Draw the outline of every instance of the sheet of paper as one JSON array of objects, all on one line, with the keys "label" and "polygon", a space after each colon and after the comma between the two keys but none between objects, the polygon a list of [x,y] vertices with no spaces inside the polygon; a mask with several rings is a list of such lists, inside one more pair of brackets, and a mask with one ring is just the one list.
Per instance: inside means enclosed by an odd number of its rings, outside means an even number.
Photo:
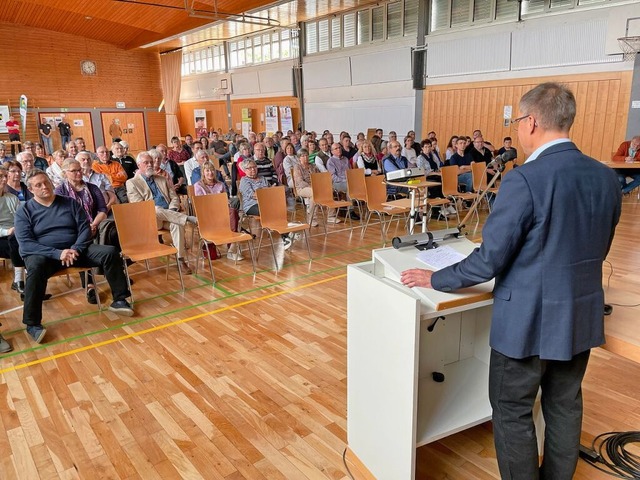
[{"label": "sheet of paper", "polygon": [[442,246],[435,249],[424,250],[419,252],[417,255],[418,260],[428,265],[432,270],[436,271],[459,262],[467,256],[455,250],[449,246]]}]

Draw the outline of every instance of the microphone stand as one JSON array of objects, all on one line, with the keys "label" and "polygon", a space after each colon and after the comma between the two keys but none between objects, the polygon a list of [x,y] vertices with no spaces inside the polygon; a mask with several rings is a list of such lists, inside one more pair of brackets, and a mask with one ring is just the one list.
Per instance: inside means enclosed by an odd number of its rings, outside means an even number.
[{"label": "microphone stand", "polygon": [[[481,191],[480,195],[476,199],[469,210],[466,216],[462,219],[461,223],[457,226],[458,230],[462,231],[466,227],[466,223],[474,212],[478,212],[477,211],[479,204],[482,200],[487,194],[490,188],[494,185],[497,180],[501,175],[505,167],[504,162],[498,162],[496,166],[497,168],[497,172],[486,186],[485,190]],[[483,173],[485,176],[489,166],[488,164]]]}]

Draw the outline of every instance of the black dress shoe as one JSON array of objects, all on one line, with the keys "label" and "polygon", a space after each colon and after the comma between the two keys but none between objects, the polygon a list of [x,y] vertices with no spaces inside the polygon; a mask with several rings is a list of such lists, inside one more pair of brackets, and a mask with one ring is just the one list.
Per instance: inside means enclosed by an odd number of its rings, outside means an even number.
[{"label": "black dress shoe", "polygon": [[86,294],[87,300],[89,304],[97,304],[97,293],[95,289],[96,288],[89,288]]},{"label": "black dress shoe", "polygon": [[356,212],[352,211],[350,213],[350,218],[353,220],[359,221],[360,220],[360,216]]},{"label": "black dress shoe", "polygon": [[613,306],[608,304],[605,304],[604,307],[604,315],[606,316],[611,315],[611,314],[613,310]]},{"label": "black dress shoe", "polygon": [[[46,301],[52,298],[52,294],[46,293],[43,298],[43,301]],[[24,301],[25,299],[25,294],[23,293],[20,294],[21,301]]]},{"label": "black dress shoe", "polygon": [[11,286],[11,288],[19,293],[24,293],[25,284],[24,281],[20,281],[16,282],[13,282]]}]

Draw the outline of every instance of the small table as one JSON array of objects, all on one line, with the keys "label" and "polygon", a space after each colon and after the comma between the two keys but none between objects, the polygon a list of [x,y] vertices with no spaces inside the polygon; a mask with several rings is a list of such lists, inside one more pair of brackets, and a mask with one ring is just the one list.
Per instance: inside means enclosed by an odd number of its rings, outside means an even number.
[{"label": "small table", "polygon": [[[385,185],[408,188],[410,191],[410,198],[409,202],[410,212],[410,218],[408,230],[408,234],[413,234],[416,216],[416,192],[420,189],[427,189],[431,187],[440,186],[440,182],[425,180],[421,180],[420,182],[416,183],[385,181]],[[400,208],[407,208],[406,199],[402,199],[391,202],[383,202],[384,207],[385,206]],[[427,202],[427,196],[425,191],[423,203],[424,214],[426,214]],[[427,230],[427,225],[423,218],[422,227],[422,231],[424,234]]]},{"label": "small table", "polygon": [[640,161],[628,162],[601,161],[601,163],[611,168],[616,169],[640,169]]}]

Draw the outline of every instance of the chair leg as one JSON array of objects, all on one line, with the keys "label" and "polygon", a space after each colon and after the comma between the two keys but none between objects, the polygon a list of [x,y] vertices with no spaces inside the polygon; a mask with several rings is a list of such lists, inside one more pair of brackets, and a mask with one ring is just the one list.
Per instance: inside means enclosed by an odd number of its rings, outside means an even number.
[{"label": "chair leg", "polygon": [[212,281],[215,285],[215,278],[211,260],[210,253],[208,245],[209,245],[207,241],[201,238],[200,240],[199,247],[199,251],[198,256],[202,251],[202,247],[206,245],[206,255],[209,265]]},{"label": "chair leg", "polygon": [[278,271],[278,266],[277,261],[274,244],[272,231],[269,228],[268,232],[270,237],[271,243],[272,252],[274,260],[276,272]]},{"label": "chair leg", "polygon": [[372,213],[372,212],[370,209],[367,213],[366,217],[366,221],[363,227],[361,234],[361,239],[363,239],[371,217]]},{"label": "chair leg", "polygon": [[256,270],[255,255],[253,247],[253,243],[250,239],[250,241],[248,241],[248,245],[252,262],[252,264],[254,275],[256,274]]},{"label": "chair leg", "polygon": [[303,230],[304,234],[308,252],[309,256],[309,260],[313,260],[312,259],[309,240],[308,235],[308,230]]},{"label": "chair leg", "polygon": [[[97,276],[97,268],[92,267],[91,270],[90,270],[94,279],[94,288],[96,295],[98,308],[98,312],[101,312],[102,310],[101,302],[100,297],[100,293],[97,287],[97,281],[95,280]],[[85,284],[87,288],[88,286],[88,281],[85,281]]]},{"label": "chair leg", "polygon": [[134,301],[133,291],[131,287],[130,278],[127,265],[126,258],[123,254],[122,256],[123,264],[125,272],[125,275],[126,279],[128,288],[130,293],[131,301],[133,305]]},{"label": "chair leg", "polygon": [[[181,267],[178,257],[178,253],[176,251],[175,256],[176,262],[178,269],[181,286],[183,293],[185,289]],[[169,263],[169,256],[167,256],[167,267]]]}]

